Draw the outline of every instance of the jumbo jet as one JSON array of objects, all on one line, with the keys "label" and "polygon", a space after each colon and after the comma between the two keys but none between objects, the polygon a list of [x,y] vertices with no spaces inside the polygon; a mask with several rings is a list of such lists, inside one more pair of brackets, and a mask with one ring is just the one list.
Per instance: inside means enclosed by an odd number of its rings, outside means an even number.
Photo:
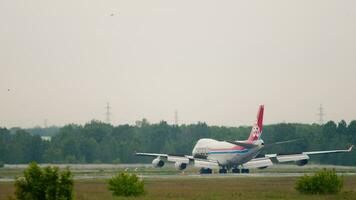
[{"label": "jumbo jet", "polygon": [[137,156],[146,156],[157,157],[152,161],[153,167],[160,168],[164,166],[165,162],[175,162],[175,168],[179,170],[185,170],[189,164],[190,165],[200,168],[200,174],[211,174],[213,169],[219,169],[219,173],[227,173],[229,169],[233,173],[249,173],[249,169],[254,168],[262,169],[273,165],[273,163],[291,162],[295,162],[298,166],[302,166],[308,163],[309,155],[351,152],[353,146],[345,150],[336,150],[318,151],[304,152],[296,154],[267,154],[263,156],[259,156],[259,153],[267,146],[283,144],[285,143],[294,142],[295,140],[284,141],[271,144],[265,144],[261,137],[263,129],[263,122],[264,106],[261,105],[258,111],[256,123],[252,127],[251,132],[247,140],[239,141],[219,141],[207,138],[199,139],[194,147],[191,155],[184,155],[180,156],[167,154],[149,153],[136,153]]}]

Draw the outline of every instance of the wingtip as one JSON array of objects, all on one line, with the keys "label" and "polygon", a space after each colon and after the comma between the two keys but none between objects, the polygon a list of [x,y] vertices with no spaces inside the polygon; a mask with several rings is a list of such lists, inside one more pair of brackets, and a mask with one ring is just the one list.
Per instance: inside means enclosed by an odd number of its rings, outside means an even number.
[{"label": "wingtip", "polygon": [[348,150],[348,151],[352,151],[352,150],[354,146],[355,145],[351,145]]}]

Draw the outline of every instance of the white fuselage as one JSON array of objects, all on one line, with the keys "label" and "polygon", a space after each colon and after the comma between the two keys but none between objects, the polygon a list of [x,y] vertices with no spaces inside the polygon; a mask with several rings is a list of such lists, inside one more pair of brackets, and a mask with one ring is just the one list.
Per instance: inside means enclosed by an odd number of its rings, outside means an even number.
[{"label": "white fuselage", "polygon": [[251,148],[245,148],[228,142],[222,141],[216,141],[218,140],[204,138],[199,140],[196,144],[193,149],[192,154],[194,158],[200,158],[205,159],[214,160],[218,161],[219,165],[229,167],[235,167],[247,162],[255,157],[260,151],[263,145],[258,145],[257,147]]}]

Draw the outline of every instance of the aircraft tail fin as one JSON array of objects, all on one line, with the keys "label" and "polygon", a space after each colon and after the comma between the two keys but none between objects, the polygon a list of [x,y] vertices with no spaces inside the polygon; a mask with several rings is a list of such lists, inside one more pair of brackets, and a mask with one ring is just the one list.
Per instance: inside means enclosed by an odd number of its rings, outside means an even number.
[{"label": "aircraft tail fin", "polygon": [[252,143],[254,141],[259,139],[262,133],[263,127],[263,121],[264,105],[260,105],[257,115],[256,123],[252,126],[251,132],[249,137],[247,141],[250,143]]}]

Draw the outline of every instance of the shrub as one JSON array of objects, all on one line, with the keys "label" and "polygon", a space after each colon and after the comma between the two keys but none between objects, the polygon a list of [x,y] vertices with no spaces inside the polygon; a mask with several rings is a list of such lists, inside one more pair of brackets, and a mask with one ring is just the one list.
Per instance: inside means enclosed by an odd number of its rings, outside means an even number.
[{"label": "shrub", "polygon": [[324,169],[319,171],[312,176],[305,175],[298,180],[295,187],[299,192],[306,194],[333,194],[338,193],[341,189],[343,185],[343,178],[338,176],[333,168],[333,170],[331,170]]},{"label": "shrub", "polygon": [[69,200],[73,199],[72,190],[73,192],[73,182],[71,173],[68,169],[60,173],[58,167],[48,167],[41,169],[35,162],[31,162],[29,166],[24,172],[24,177],[18,178],[15,182],[15,194],[16,198],[21,200],[25,199],[32,200]]},{"label": "shrub", "polygon": [[0,168],[3,168],[5,164],[3,163],[5,162],[0,161]]},{"label": "shrub", "polygon": [[144,189],[144,183],[141,179],[140,181],[138,177],[136,174],[120,173],[109,180],[108,185],[108,190],[112,191],[113,196],[137,196],[145,194]]}]

